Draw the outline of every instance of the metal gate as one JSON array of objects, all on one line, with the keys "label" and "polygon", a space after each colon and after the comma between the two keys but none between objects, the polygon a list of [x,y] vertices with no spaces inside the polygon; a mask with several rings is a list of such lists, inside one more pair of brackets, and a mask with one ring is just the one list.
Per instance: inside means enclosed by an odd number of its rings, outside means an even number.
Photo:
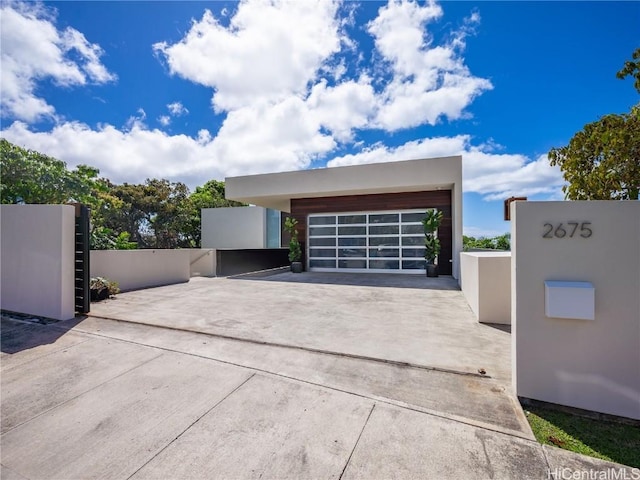
[{"label": "metal gate", "polygon": [[74,269],[75,275],[75,309],[77,313],[83,314],[90,312],[90,211],[87,206],[80,204],[75,204],[75,253],[74,257],[75,265]]}]

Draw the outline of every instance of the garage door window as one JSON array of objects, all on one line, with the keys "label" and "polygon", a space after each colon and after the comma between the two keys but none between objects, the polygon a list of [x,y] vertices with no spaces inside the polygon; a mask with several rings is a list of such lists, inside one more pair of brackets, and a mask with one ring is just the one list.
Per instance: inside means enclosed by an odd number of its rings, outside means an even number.
[{"label": "garage door window", "polygon": [[425,210],[411,210],[398,212],[364,212],[337,214],[310,215],[308,219],[308,255],[309,269],[317,271],[367,271],[421,273],[425,270],[424,249],[424,231],[421,222],[425,215]]}]

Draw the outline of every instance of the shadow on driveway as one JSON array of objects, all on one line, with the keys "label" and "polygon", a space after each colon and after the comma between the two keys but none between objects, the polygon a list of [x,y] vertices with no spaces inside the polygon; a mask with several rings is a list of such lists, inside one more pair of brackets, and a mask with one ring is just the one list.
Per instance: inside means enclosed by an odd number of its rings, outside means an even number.
[{"label": "shadow on driveway", "polygon": [[[66,334],[66,330],[54,328],[47,328],[47,324],[37,323],[20,322],[12,320],[10,316],[2,315],[2,333],[0,336],[0,349],[3,354],[13,354],[40,346],[56,343],[60,337]],[[75,318],[64,322],[65,328],[72,328],[80,323],[88,317],[84,316],[76,316]]]}]

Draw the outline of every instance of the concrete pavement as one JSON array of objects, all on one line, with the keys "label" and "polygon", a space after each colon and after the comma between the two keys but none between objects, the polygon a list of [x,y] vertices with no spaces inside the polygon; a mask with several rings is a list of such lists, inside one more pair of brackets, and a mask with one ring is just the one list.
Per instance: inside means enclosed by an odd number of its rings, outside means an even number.
[{"label": "concrete pavement", "polygon": [[[3,479],[170,478],[274,478],[547,478],[548,469],[569,468],[573,471],[614,468],[618,466],[542,447],[528,437],[517,420],[506,423],[515,428],[500,427],[497,412],[482,421],[446,412],[445,402],[435,402],[432,410],[420,406],[420,394],[404,398],[401,386],[387,380],[394,375],[365,366],[372,361],[345,359],[347,366],[336,356],[322,369],[319,359],[286,358],[289,354],[319,356],[323,354],[305,352],[260,345],[243,360],[248,363],[265,360],[255,369],[231,361],[243,349],[222,344],[232,342],[204,335],[100,319],[86,319],[82,321],[43,326],[3,321],[3,341],[2,370],[2,399],[1,474]],[[409,376],[422,377],[427,386],[432,375],[459,376],[415,368]],[[351,389],[339,379],[349,371],[358,380]],[[469,405],[478,415],[486,405]],[[408,370],[412,368],[383,364],[385,368]],[[20,350],[20,338],[29,348]]]},{"label": "concrete pavement", "polygon": [[361,275],[305,272],[301,274],[282,273],[266,277],[214,278],[194,278],[189,283],[119,294],[116,299],[92,305],[91,315],[267,343],[300,347],[309,350],[324,351],[476,374],[481,367],[491,377],[501,379],[505,385],[510,382],[510,336],[507,332],[478,323],[452,277],[429,278],[418,275],[395,275],[373,274]]}]

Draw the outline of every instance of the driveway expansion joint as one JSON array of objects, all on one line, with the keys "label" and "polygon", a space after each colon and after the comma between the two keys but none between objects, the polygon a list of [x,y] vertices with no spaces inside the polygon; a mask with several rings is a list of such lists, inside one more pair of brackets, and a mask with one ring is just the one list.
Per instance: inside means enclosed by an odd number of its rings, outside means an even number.
[{"label": "driveway expansion joint", "polygon": [[[161,346],[157,346],[102,334],[87,331],[77,330],[82,333],[102,338],[106,338],[131,344],[162,350],[168,352],[190,356],[224,364],[274,377],[280,378],[350,395],[399,408],[404,409],[474,427],[528,441],[535,441],[532,431],[523,432],[480,421],[454,414],[439,411],[386,397],[363,393],[307,380],[293,376],[253,366],[249,366],[231,361]],[[167,329],[170,330],[199,335],[207,335],[206,333],[190,332],[174,329]],[[106,319],[102,317],[93,317],[102,320],[124,323],[131,323],[125,321]],[[145,327],[156,327],[153,325],[132,323]],[[511,402],[516,405],[514,401],[509,394]]]},{"label": "driveway expansion joint", "polygon": [[220,400],[191,423],[174,438],[154,454],[150,459],[145,462],[128,477],[127,480],[131,479],[133,477],[148,464],[151,462],[175,442],[204,417],[212,411],[237,391],[256,375],[254,372],[245,379]]},{"label": "driveway expansion joint", "polygon": [[[73,401],[90,392],[95,390],[108,383],[145,365],[162,356],[165,352],[162,352],[157,355],[134,366],[124,371],[113,377],[109,378],[90,388],[50,408],[43,411],[28,419],[13,426],[0,434],[0,436],[3,436],[19,427],[28,423]],[[146,347],[155,349],[157,348],[148,346]]]},{"label": "driveway expansion joint", "polygon": [[345,473],[355,452],[366,427],[376,406],[376,402],[372,406],[370,411],[365,421],[353,447],[342,471],[338,479],[341,480]]},{"label": "driveway expansion joint", "polygon": [[[481,379],[490,379],[494,378],[490,374],[469,371],[465,371],[439,367],[417,364],[409,362],[386,359],[356,354],[319,349],[275,342],[264,341],[242,337],[238,337],[216,333],[206,332],[194,329],[182,328],[164,325],[158,325],[132,320],[87,314],[89,316],[93,318],[125,323],[161,329],[198,334],[221,339],[267,346],[297,350],[326,355],[388,364],[403,367],[451,374],[476,378]],[[62,328],[57,325],[56,328]]]}]

